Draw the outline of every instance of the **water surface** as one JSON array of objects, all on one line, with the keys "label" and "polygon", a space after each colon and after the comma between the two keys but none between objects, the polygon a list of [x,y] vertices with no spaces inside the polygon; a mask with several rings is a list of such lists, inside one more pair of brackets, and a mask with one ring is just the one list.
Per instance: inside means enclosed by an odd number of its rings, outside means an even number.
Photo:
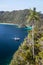
[{"label": "water surface", "polygon": [[[15,25],[10,25],[4,24],[0,24],[0,65],[7,65],[9,63],[10,59],[15,51],[17,50],[19,46],[23,41],[26,36],[27,36],[27,30],[24,29],[26,28],[19,28]],[[18,41],[14,41],[16,40],[12,39],[16,37],[19,37],[21,39]]]}]

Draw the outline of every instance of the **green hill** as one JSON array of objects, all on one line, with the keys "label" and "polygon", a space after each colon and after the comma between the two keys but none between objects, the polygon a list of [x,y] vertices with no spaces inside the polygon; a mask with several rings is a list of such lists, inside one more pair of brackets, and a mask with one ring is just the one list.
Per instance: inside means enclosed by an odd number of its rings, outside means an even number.
[{"label": "green hill", "polygon": [[[11,11],[0,11],[0,23],[9,23],[20,24],[25,23],[27,20],[26,16],[28,16],[30,14],[28,9],[24,9],[26,10],[16,10],[9,12]],[[43,13],[42,15],[39,11],[39,17],[40,15],[41,22],[38,22],[43,25]]]}]

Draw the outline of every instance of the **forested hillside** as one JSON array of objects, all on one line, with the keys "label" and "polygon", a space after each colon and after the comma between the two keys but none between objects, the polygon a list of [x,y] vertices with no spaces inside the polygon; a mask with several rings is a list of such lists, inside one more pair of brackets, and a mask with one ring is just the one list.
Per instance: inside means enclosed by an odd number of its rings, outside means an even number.
[{"label": "forested hillside", "polygon": [[[14,11],[10,11],[12,12],[6,11],[0,11],[0,23],[9,23],[20,24],[25,23],[27,20],[26,16],[28,16],[30,14],[28,9],[24,9],[26,10],[20,10],[16,11],[18,10]],[[42,26],[43,24],[43,14],[39,13],[40,18],[41,22]]]}]

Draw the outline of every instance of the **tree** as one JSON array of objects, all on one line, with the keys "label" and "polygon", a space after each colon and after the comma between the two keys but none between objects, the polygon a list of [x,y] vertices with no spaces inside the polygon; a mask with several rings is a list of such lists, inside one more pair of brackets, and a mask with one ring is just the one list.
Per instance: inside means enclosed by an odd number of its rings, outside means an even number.
[{"label": "tree", "polygon": [[39,14],[40,13],[36,12],[36,8],[33,8],[33,10],[30,9],[30,15],[26,17],[29,18],[27,20],[27,24],[31,22],[33,22],[31,25],[35,24],[37,27],[37,25],[40,20]]},{"label": "tree", "polygon": [[31,23],[32,27],[32,48],[33,50],[32,49],[33,53],[33,58],[34,56],[34,26],[36,29],[36,26],[38,30],[38,22],[40,21],[39,16],[40,15],[36,12],[36,8],[33,8],[33,12],[30,8],[30,15],[28,16],[27,23],[29,22],[29,24],[32,20],[32,25]]}]

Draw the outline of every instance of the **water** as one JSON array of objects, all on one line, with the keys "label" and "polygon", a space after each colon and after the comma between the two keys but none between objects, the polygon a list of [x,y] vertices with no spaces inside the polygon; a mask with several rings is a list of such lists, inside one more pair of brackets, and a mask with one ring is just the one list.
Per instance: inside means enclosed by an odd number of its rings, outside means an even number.
[{"label": "water", "polygon": [[[0,24],[0,65],[7,65],[8,64],[10,60],[13,55],[13,53],[17,50],[19,46],[23,41],[24,39],[27,35],[27,30],[26,32],[25,28],[19,28],[15,25],[10,25],[4,24]],[[15,37],[19,37],[21,39],[19,41],[15,41],[13,38]]]}]

